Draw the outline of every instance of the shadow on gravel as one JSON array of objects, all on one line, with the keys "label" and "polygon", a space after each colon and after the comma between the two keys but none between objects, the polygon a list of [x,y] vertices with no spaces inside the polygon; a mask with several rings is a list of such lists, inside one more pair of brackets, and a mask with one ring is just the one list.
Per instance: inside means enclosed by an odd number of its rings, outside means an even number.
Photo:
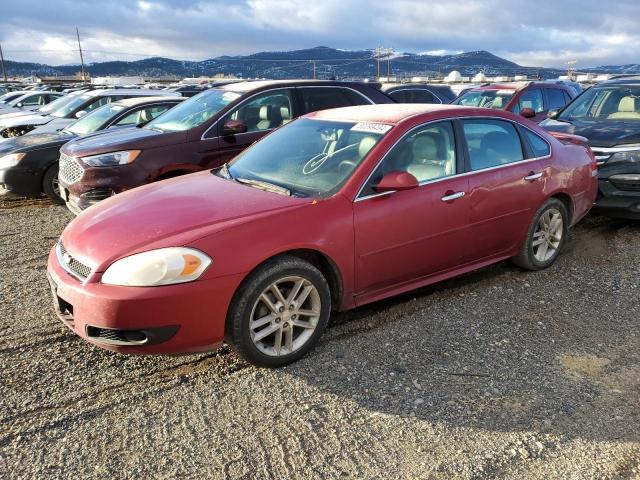
[{"label": "shadow on gravel", "polygon": [[640,252],[640,224],[589,217],[575,228],[564,254],[551,270],[533,273],[524,272],[505,262],[463,277],[335,316],[322,344],[308,357],[278,373],[302,378],[311,385],[367,408],[374,417],[387,415],[417,418],[448,426],[480,428],[491,431],[531,431],[592,440],[640,441],[640,324],[638,320],[640,268],[635,260]]}]

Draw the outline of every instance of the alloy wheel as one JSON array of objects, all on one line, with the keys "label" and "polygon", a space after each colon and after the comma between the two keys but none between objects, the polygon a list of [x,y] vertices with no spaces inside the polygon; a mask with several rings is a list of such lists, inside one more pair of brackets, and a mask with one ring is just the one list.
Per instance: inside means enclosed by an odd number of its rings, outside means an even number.
[{"label": "alloy wheel", "polygon": [[548,208],[540,217],[533,235],[533,240],[532,245],[534,257],[540,262],[546,262],[555,256],[561,243],[564,230],[563,218],[561,212],[555,208]]},{"label": "alloy wheel", "polygon": [[269,356],[282,356],[291,354],[303,346],[312,337],[320,319],[321,311],[321,298],[317,288],[307,279],[297,276],[287,276],[273,282],[260,294],[253,307],[249,324],[251,339],[258,350]]}]

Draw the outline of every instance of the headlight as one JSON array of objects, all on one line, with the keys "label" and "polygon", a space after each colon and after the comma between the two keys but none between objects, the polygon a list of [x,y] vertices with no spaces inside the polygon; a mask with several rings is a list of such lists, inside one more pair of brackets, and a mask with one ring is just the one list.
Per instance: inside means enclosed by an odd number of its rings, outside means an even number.
[{"label": "headlight", "polygon": [[617,163],[633,163],[640,162],[640,147],[639,149],[624,151],[619,151],[615,153],[606,161],[606,165],[609,165]]},{"label": "headlight", "polygon": [[189,282],[198,279],[211,263],[212,259],[202,252],[191,248],[177,247],[171,247],[144,252],[120,259],[107,268],[102,277],[102,283],[107,284],[125,286],[154,286],[174,284]]},{"label": "headlight", "polygon": [[140,150],[132,150],[130,151],[121,151],[102,154],[84,157],[82,157],[82,161],[87,164],[94,167],[124,165],[132,163],[137,158],[140,153]]},{"label": "headlight", "polygon": [[0,157],[0,168],[9,168],[17,165],[22,158],[27,154],[25,153],[15,153]]}]

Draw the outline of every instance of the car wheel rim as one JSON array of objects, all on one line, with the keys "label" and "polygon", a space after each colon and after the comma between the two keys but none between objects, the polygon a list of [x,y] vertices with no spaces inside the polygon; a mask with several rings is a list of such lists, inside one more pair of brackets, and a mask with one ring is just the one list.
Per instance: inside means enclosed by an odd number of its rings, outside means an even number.
[{"label": "car wheel rim", "polygon": [[289,276],[277,280],[269,285],[259,296],[252,309],[249,325],[252,341],[259,351],[267,355],[277,357],[291,354],[306,344],[314,333],[321,315],[321,299],[317,288],[307,279],[297,276]]},{"label": "car wheel rim", "polygon": [[57,178],[52,180],[52,189],[55,195],[57,195],[58,197],[62,196],[60,194],[60,188],[58,179]]},{"label": "car wheel rim", "polygon": [[554,207],[545,211],[539,219],[533,235],[533,240],[532,245],[534,257],[541,262],[546,262],[555,256],[560,245],[564,231],[563,220],[561,212]]}]

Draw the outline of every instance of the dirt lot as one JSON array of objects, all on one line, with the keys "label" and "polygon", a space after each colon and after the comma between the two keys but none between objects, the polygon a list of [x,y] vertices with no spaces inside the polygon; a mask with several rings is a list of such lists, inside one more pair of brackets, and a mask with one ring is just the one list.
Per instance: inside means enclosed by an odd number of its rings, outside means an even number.
[{"label": "dirt lot", "polygon": [[570,244],[553,269],[526,274],[506,262],[447,283],[336,316],[318,348],[298,364],[273,372],[247,366],[226,349],[213,354],[185,357],[130,357],[103,351],[76,338],[53,315],[45,275],[47,252],[72,215],[44,201],[25,201],[5,196],[0,200],[0,478],[234,478],[249,479],[328,478],[569,478],[640,478],[640,225],[590,217],[574,230]]}]

